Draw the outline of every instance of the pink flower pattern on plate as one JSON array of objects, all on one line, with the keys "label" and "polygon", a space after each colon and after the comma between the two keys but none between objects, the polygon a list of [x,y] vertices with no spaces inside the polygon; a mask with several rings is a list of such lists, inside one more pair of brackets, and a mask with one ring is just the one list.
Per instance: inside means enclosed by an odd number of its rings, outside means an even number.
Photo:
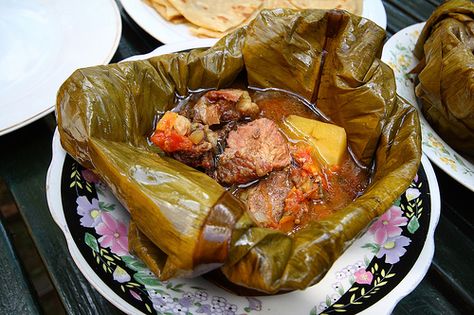
[{"label": "pink flower pattern on plate", "polygon": [[112,252],[120,256],[127,255],[128,253],[128,230],[126,225],[121,222],[118,222],[111,214],[107,213],[103,213],[102,216],[102,223],[101,223],[95,227],[96,232],[101,236],[98,240],[102,247],[110,247],[111,251]]},{"label": "pink flower pattern on plate", "polygon": [[389,237],[393,237],[401,235],[402,230],[399,226],[405,226],[409,220],[407,218],[402,216],[403,214],[402,210],[397,206],[393,205],[390,209],[383,214],[369,229],[370,232],[375,234],[375,242],[380,245],[382,245],[386,242]]},{"label": "pink flower pattern on plate", "polygon": [[371,284],[371,283],[373,279],[373,274],[369,271],[363,270],[365,269],[360,269],[354,273],[355,278],[355,282],[359,284]]}]

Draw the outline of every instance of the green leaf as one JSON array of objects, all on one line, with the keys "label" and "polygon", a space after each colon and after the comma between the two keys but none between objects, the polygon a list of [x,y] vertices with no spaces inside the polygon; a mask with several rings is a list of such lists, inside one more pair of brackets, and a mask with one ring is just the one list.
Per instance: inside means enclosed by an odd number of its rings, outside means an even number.
[{"label": "green leaf", "polygon": [[97,240],[93,235],[87,232],[85,234],[84,240],[86,244],[87,245],[96,252],[99,252],[99,248]]},{"label": "green leaf", "polygon": [[76,184],[76,183],[74,180],[70,185],[69,187],[71,188],[75,186]]},{"label": "green leaf", "polygon": [[343,304],[336,304],[332,305],[334,308],[340,308],[346,306]]},{"label": "green leaf", "polygon": [[335,309],[336,312],[346,312],[346,310],[344,309]]},{"label": "green leaf", "polygon": [[245,312],[250,313],[251,312],[251,308],[250,307],[246,307],[244,308]]},{"label": "green leaf", "polygon": [[123,285],[120,286],[122,291],[125,292],[125,289]]},{"label": "green leaf", "polygon": [[355,283],[355,279],[353,275],[351,275],[349,279],[349,282],[351,286]]},{"label": "green leaf", "polygon": [[106,203],[101,201],[99,203],[99,208],[104,211],[111,211],[115,210],[115,205],[110,203]]},{"label": "green leaf", "polygon": [[354,288],[351,288],[347,291],[349,292],[353,292],[358,290],[360,288],[356,287],[352,287]]},{"label": "green leaf", "polygon": [[102,265],[104,272],[107,272],[107,268],[105,264],[102,264]]},{"label": "green leaf", "polygon": [[385,271],[386,270],[382,269],[380,274],[381,274],[382,277],[385,277]]},{"label": "green leaf", "polygon": [[140,284],[133,282],[129,282],[128,284],[132,286],[137,286],[135,287],[140,286]]},{"label": "green leaf", "polygon": [[152,313],[152,311],[149,305],[145,303],[145,306],[148,312]]},{"label": "green leaf", "polygon": [[378,269],[378,264],[376,263],[375,262],[374,267],[375,271],[379,270]]},{"label": "green leaf", "polygon": [[197,290],[206,291],[206,289],[201,287],[195,286],[191,286],[191,288]]},{"label": "green leaf", "polygon": [[113,261],[115,259],[110,256],[104,254],[103,257],[108,260],[111,261]]},{"label": "green leaf", "polygon": [[356,295],[355,297],[355,293],[354,295],[353,293],[350,299],[350,303],[353,303],[355,299]]},{"label": "green leaf", "polygon": [[[371,250],[371,252],[375,254],[379,252],[380,248],[380,245],[379,245],[375,243],[367,243],[363,245],[362,248],[367,248]],[[369,263],[365,264],[368,265],[368,264]]]},{"label": "green leaf", "polygon": [[358,305],[362,304],[362,302],[356,301],[351,304],[354,304]]},{"label": "green leaf", "polygon": [[325,302],[328,307],[331,305],[331,300],[328,294],[326,297],[326,298]]},{"label": "green leaf", "polygon": [[139,273],[135,273],[133,277],[137,282],[148,287],[161,287],[162,285],[159,279],[156,278],[156,276],[142,273],[138,272]]},{"label": "green leaf", "polygon": [[394,203],[395,206],[400,206],[401,202],[401,197],[400,197],[396,199]]},{"label": "green leaf", "polygon": [[364,263],[366,267],[370,264],[370,260],[364,255]]},{"label": "green leaf", "polygon": [[[122,261],[124,261],[127,267],[135,271],[141,272],[142,271],[148,271],[147,266],[141,261],[137,259],[132,256],[122,256]],[[111,256],[115,257],[117,256],[113,255]]]},{"label": "green leaf", "polygon": [[408,231],[412,234],[414,234],[420,226],[418,219],[416,216],[413,216],[410,220],[407,226]]},{"label": "green leaf", "polygon": [[388,281],[382,281],[384,282],[380,282],[378,285],[378,286],[382,286],[386,284]]},{"label": "green leaf", "polygon": [[174,287],[170,289],[176,292],[181,292],[179,293],[183,292],[183,290],[175,287]]},{"label": "green leaf", "polygon": [[362,288],[361,290],[361,294],[362,296],[365,295],[365,288]]},{"label": "green leaf", "polygon": [[389,273],[391,274],[387,274],[385,277],[387,280],[387,278],[391,278],[391,277],[395,276],[395,273]]},{"label": "green leaf", "polygon": [[316,308],[312,308],[310,312],[310,315],[317,315],[317,311]]},{"label": "green leaf", "polygon": [[81,183],[80,182],[76,182],[78,187],[82,189],[83,188]]}]

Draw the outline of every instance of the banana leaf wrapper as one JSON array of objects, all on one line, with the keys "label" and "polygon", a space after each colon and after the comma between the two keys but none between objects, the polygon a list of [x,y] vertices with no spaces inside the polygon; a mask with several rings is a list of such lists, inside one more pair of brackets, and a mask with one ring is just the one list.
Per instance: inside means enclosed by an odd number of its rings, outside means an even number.
[{"label": "banana leaf wrapper", "polygon": [[474,2],[467,0],[454,0],[446,2],[436,9],[425,25],[417,42],[414,53],[421,61],[415,70],[418,74],[419,82],[416,87],[415,92],[421,103],[422,113],[430,124],[443,139],[458,152],[474,161],[474,18]]},{"label": "banana leaf wrapper", "polygon": [[[219,267],[227,279],[237,285],[267,293],[304,288],[320,280],[332,264],[373,219],[382,214],[407,187],[416,173],[421,158],[419,121],[416,110],[396,95],[393,71],[379,59],[385,32],[374,23],[343,11],[303,10],[305,11],[280,10],[262,11],[252,23],[226,36],[210,49],[164,55],[141,61],[126,62],[77,70],[60,88],[57,104],[58,124],[63,147],[79,162],[99,174],[131,213],[130,247],[161,279],[195,276]],[[166,156],[146,141],[152,131],[156,114],[173,108],[176,94],[183,96],[196,89],[228,87],[240,75],[246,75],[249,85],[264,88],[270,87],[288,90],[316,103],[319,110],[335,123],[345,128],[352,151],[364,165],[373,167],[372,181],[364,194],[343,209],[323,220],[312,223],[292,235],[256,226],[247,213],[243,204],[208,176]]]}]

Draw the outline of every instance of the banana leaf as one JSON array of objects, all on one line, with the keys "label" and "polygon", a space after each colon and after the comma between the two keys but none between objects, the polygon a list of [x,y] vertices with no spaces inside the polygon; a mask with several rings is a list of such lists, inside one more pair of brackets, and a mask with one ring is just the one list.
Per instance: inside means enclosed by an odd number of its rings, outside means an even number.
[{"label": "banana leaf", "polygon": [[[165,55],[144,60],[80,69],[74,72],[60,88],[57,101],[57,116],[62,145],[78,162],[97,172],[131,213],[130,247],[161,278],[197,276],[217,267],[230,283],[267,293],[304,288],[320,280],[333,263],[374,218],[382,214],[407,187],[416,173],[421,157],[420,127],[416,109],[396,95],[393,71],[379,59],[385,33],[373,22],[343,11],[303,10],[305,11],[280,10],[262,11],[252,23],[226,36],[211,48]],[[156,115],[174,107],[175,94],[186,96],[190,91],[205,88],[222,88],[230,86],[239,75],[245,75],[250,86],[279,88],[298,94],[315,103],[321,112],[336,124],[345,128],[352,151],[361,163],[374,169],[371,182],[364,194],[341,210],[292,234],[257,226],[246,212],[245,206],[210,177],[164,155],[146,140],[153,130]]]},{"label": "banana leaf", "polygon": [[453,0],[446,2],[436,9],[425,25],[416,44],[414,53],[421,61],[415,70],[418,74],[419,83],[417,84],[415,92],[421,103],[421,109],[424,116],[437,133],[451,146],[457,151],[474,161],[474,18],[474,3],[469,0]]}]

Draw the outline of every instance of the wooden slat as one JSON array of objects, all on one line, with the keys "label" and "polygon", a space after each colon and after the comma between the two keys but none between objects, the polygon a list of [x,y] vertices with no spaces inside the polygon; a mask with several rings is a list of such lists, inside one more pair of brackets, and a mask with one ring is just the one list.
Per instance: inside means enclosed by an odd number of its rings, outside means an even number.
[{"label": "wooden slat", "polygon": [[[69,253],[62,233],[52,219],[47,205],[45,193],[45,181],[47,169],[51,158],[51,148],[52,132],[41,120],[33,124],[7,135],[0,137],[0,147],[2,151],[0,158],[0,176],[4,179],[14,198],[21,214],[31,234],[33,240],[63,303],[67,313],[72,314],[117,314],[121,313],[107,301],[88,283],[74,263]],[[13,291],[17,294],[23,291]]]},{"label": "wooden slat", "polygon": [[384,5],[386,10],[387,16],[387,31],[393,34],[406,27],[413,24],[420,22],[419,20],[413,18],[408,16],[390,3],[384,0]]},{"label": "wooden slat", "polygon": [[405,315],[428,314],[448,314],[452,315],[463,314],[460,310],[457,309],[457,305],[450,299],[444,296],[437,288],[437,283],[433,282],[428,274],[422,282],[418,286],[415,291],[400,301],[395,308],[392,315]]},{"label": "wooden slat", "polygon": [[0,264],[1,268],[0,277],[0,314],[41,314],[41,310],[37,300],[36,294],[28,279],[26,274],[11,243],[11,240],[4,227],[3,222],[0,221]]},{"label": "wooden slat", "polygon": [[403,14],[419,22],[424,21],[429,17],[436,7],[436,6],[430,3],[425,0],[412,0],[408,1],[404,0],[385,0],[385,2],[391,5]]}]

